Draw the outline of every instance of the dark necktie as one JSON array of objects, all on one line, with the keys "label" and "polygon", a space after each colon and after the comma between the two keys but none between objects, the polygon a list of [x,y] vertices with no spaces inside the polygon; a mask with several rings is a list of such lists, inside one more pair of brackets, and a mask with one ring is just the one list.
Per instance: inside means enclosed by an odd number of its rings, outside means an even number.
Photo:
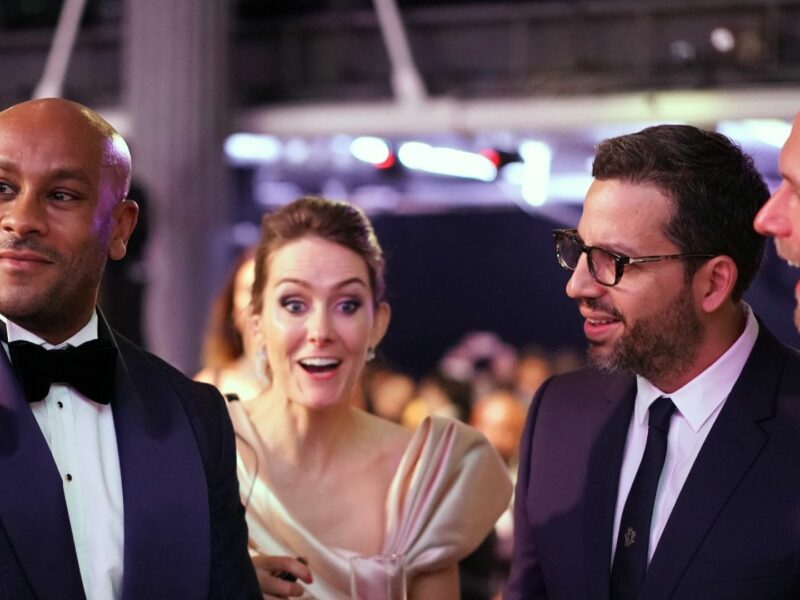
[{"label": "dark necktie", "polygon": [[51,350],[27,341],[17,341],[9,343],[9,351],[11,362],[17,374],[28,402],[36,402],[45,398],[52,383],[64,383],[73,387],[84,396],[98,403],[106,404],[110,402],[113,388],[117,354],[117,350],[112,341],[108,339],[96,339],[77,346]]},{"label": "dark necktie", "polygon": [[666,455],[670,419],[675,407],[671,399],[661,396],[649,407],[648,433],[644,453],[622,512],[611,577],[611,600],[634,600],[638,597],[647,569],[651,521],[658,484]]}]

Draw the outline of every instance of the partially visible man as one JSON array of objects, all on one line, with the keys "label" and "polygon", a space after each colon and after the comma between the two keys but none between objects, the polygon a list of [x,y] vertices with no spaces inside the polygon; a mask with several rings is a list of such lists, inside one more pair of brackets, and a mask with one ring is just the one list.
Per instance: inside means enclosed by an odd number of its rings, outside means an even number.
[{"label": "partially visible man", "polygon": [[[800,112],[795,118],[792,130],[781,152],[779,165],[782,181],[778,188],[769,200],[756,216],[755,227],[758,232],[774,237],[778,254],[794,267],[800,267]],[[800,281],[798,281],[795,290],[795,296],[798,303],[794,316],[796,326],[800,331]]]},{"label": "partially visible man", "polygon": [[247,533],[236,480],[234,436],[222,398],[214,388],[194,382],[113,332],[95,306],[106,259],[121,260],[137,220],[138,207],[127,198],[132,165],[126,143],[110,125],[88,108],[59,98],[24,102],[0,113],[0,328],[3,349],[0,359],[0,600],[57,600],[261,598],[247,549]]},{"label": "partially visible man", "polygon": [[787,599],[800,597],[800,475],[795,462],[800,453],[800,355],[779,343],[742,300],[761,263],[765,241],[750,225],[770,194],[750,159],[724,136],[687,126],[658,126],[601,143],[594,162],[593,177],[578,228],[554,232],[558,261],[573,272],[566,289],[583,315],[590,367],[548,380],[534,397],[523,436],[516,492],[514,554],[506,598],[697,600]]}]

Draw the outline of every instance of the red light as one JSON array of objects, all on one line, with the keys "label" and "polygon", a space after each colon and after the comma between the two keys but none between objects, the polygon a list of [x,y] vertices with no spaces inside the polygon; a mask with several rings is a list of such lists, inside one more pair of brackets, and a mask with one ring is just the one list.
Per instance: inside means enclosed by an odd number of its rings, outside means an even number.
[{"label": "red light", "polygon": [[496,166],[494,167],[500,167],[501,157],[498,151],[492,148],[485,148],[480,150],[479,154],[480,154],[486,158]]},{"label": "red light", "polygon": [[389,169],[395,164],[396,160],[394,153],[389,153],[386,158],[381,162],[377,163],[373,163],[376,168],[383,170]]}]

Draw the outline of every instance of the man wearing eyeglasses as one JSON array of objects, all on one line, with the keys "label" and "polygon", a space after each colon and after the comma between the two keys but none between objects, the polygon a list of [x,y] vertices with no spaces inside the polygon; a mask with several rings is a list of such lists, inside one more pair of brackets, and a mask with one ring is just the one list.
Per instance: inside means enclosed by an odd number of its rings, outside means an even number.
[{"label": "man wearing eyeglasses", "polygon": [[[792,131],[781,152],[780,160],[781,184],[755,218],[755,227],[758,232],[774,237],[778,254],[792,266],[800,266],[800,113],[795,118]],[[796,326],[800,331],[800,280],[795,287],[795,294],[798,304],[794,316]]]},{"label": "man wearing eyeglasses", "polygon": [[572,273],[566,289],[583,317],[590,367],[546,381],[534,398],[523,437],[515,504],[514,558],[505,599],[681,599],[800,599],[800,356],[778,342],[741,299],[760,266],[765,240],[752,229],[751,222],[770,194],[749,157],[723,136],[687,126],[659,126],[601,142],[593,166],[593,177],[578,228],[554,231],[557,260]]}]

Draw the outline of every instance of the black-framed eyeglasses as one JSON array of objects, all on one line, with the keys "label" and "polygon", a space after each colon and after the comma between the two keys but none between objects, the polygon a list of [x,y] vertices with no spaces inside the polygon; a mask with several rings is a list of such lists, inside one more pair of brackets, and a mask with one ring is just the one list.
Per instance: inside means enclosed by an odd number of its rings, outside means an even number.
[{"label": "black-framed eyeglasses", "polygon": [[574,271],[578,264],[581,254],[586,253],[589,270],[595,281],[603,286],[612,287],[618,284],[622,277],[626,265],[692,258],[711,258],[716,255],[698,253],[632,257],[617,254],[602,248],[585,245],[581,240],[575,228],[553,230],[558,262],[565,269]]}]

